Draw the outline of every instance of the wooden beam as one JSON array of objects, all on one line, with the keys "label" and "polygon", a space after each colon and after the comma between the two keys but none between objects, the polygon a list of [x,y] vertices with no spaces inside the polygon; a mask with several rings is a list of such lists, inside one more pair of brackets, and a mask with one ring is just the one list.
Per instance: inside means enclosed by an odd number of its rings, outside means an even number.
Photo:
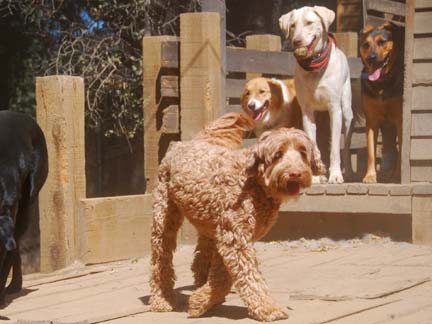
[{"label": "wooden beam", "polygon": [[132,258],[136,258],[146,256],[150,251],[150,240],[152,220],[152,206],[153,202],[152,195],[147,194],[145,195],[137,195],[113,197],[82,199],[80,203],[79,223],[82,244],[81,249],[80,260],[87,264],[92,263],[100,263]]},{"label": "wooden beam", "polygon": [[143,42],[143,104],[144,126],[144,173],[146,180],[146,192],[150,192],[154,187],[160,159],[162,158],[160,149],[160,145],[162,134],[160,121],[162,118],[160,110],[161,98],[158,92],[162,63],[162,44],[169,41],[173,42],[178,40],[178,37],[168,36],[153,36],[151,37],[144,37]]},{"label": "wooden beam", "polygon": [[338,33],[334,33],[336,39],[337,45],[344,53],[347,57],[357,57],[358,55],[358,36],[357,32],[336,32]]},{"label": "wooden beam", "polygon": [[40,199],[41,272],[49,272],[63,268],[75,261],[78,243],[76,229],[77,207],[79,200],[86,197],[85,158],[84,127],[84,81],[81,77],[59,76],[36,77],[36,88],[37,120],[45,135],[48,149],[49,173],[46,182],[39,195]]},{"label": "wooden beam", "polygon": [[432,0],[415,0],[415,8],[418,9],[432,9]]},{"label": "wooden beam", "polygon": [[424,160],[422,161],[432,160],[432,149],[431,151],[432,143],[432,138],[413,138],[415,139],[411,139],[411,152],[410,156],[411,160]]},{"label": "wooden beam", "polygon": [[406,6],[405,35],[404,61],[405,60],[404,68],[403,103],[403,112],[402,135],[401,160],[401,183],[410,183],[411,181],[410,155],[411,147],[411,110],[413,98],[412,96],[413,70],[413,63],[414,27],[414,6],[413,1],[408,1]]},{"label": "wooden beam", "polygon": [[[427,34],[432,33],[432,23],[431,25],[432,17],[432,11],[422,11],[420,12],[415,12],[414,29],[414,33],[417,34]],[[408,3],[412,2],[414,1],[410,1]]]},{"label": "wooden beam", "polygon": [[288,202],[282,205],[280,211],[299,212],[353,213],[369,213],[400,214],[411,214],[411,196],[373,196],[365,194],[356,194],[340,196],[338,195],[306,195],[302,194],[297,201]]},{"label": "wooden beam", "polygon": [[[417,112],[419,113],[412,113],[411,116],[412,120],[411,121],[411,136],[425,137],[427,136],[432,137],[432,113],[428,111],[423,112],[425,113]],[[424,149],[432,152],[432,150],[428,147]]]},{"label": "wooden beam", "polygon": [[226,99],[221,97],[223,84],[221,71],[222,67],[221,57],[220,18],[219,13],[186,13],[180,15],[180,85],[181,93],[180,97],[181,103],[181,140],[189,140],[209,122],[220,116],[222,104],[223,106]]},{"label": "wooden beam", "polygon": [[[274,52],[281,52],[281,40],[280,36],[267,34],[265,35],[252,35],[246,36],[246,48],[249,49]],[[261,76],[261,73],[247,73],[246,80],[249,80],[253,78]]]},{"label": "wooden beam", "polygon": [[378,0],[380,1],[372,0],[367,0],[366,3],[367,10],[371,10],[389,14],[401,16],[405,16],[406,12],[406,8],[405,4],[399,2],[387,0]]},{"label": "wooden beam", "polygon": [[412,239],[413,243],[418,244],[423,244],[432,245],[432,195],[425,195],[423,196],[414,196],[412,200]]},{"label": "wooden beam", "polygon": [[[227,47],[227,68],[229,72],[252,72],[270,74],[276,75],[293,76],[296,62],[292,53],[286,52],[274,52],[254,50],[239,48]],[[351,78],[360,78],[361,72],[363,65],[360,58],[356,57],[348,57],[348,62],[350,69],[350,74]]]},{"label": "wooden beam", "polygon": [[226,65],[226,5],[225,0],[200,0],[201,4],[201,12],[213,12],[218,13],[220,18],[219,22],[220,30],[219,28],[220,38],[220,75],[221,73],[220,82],[220,92],[221,104],[222,104],[220,113],[223,113],[227,104],[226,100],[225,87]]}]

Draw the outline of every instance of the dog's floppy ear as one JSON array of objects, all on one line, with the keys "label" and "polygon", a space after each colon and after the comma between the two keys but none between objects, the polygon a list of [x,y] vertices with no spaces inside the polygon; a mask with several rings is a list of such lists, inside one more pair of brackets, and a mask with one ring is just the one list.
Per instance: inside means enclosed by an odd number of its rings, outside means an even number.
[{"label": "dog's floppy ear", "polygon": [[290,27],[293,14],[295,10],[295,9],[283,15],[279,18],[279,24],[280,28],[284,34],[285,35],[285,39],[288,39],[290,34]]},{"label": "dog's floppy ear", "polygon": [[330,26],[333,22],[335,18],[335,12],[325,7],[321,6],[314,6],[313,9],[321,18],[323,22],[325,29],[326,33],[328,31]]},{"label": "dog's floppy ear", "polygon": [[258,143],[253,146],[249,149],[249,153],[246,164],[246,176],[251,177],[256,176],[259,172],[263,172],[265,160],[265,153],[262,146],[261,143],[268,138],[272,131],[265,131],[258,139]]}]

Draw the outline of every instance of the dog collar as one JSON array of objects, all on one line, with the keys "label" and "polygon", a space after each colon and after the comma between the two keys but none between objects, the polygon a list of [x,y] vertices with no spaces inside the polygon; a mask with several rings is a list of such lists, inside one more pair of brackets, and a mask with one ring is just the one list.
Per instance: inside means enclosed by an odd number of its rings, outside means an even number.
[{"label": "dog collar", "polygon": [[325,68],[328,64],[331,54],[332,44],[336,44],[335,36],[331,33],[329,33],[326,47],[319,53],[315,56],[306,59],[302,59],[296,56],[296,59],[298,63],[304,70],[309,71],[315,72]]}]

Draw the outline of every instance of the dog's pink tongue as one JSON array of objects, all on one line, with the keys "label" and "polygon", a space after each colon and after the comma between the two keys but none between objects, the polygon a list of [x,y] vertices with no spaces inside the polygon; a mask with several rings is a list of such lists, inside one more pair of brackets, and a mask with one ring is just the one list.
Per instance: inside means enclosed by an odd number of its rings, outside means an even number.
[{"label": "dog's pink tongue", "polygon": [[254,121],[257,121],[261,119],[263,113],[262,110],[257,111],[259,112],[255,112],[253,117]]},{"label": "dog's pink tongue", "polygon": [[379,68],[372,73],[368,75],[368,79],[371,81],[375,81],[379,79],[381,75],[382,68]]}]

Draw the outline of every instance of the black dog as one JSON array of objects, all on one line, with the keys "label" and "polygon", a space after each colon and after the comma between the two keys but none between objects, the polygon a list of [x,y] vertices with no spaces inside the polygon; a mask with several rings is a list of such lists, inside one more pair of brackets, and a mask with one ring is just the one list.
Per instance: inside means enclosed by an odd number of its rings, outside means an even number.
[{"label": "black dog", "polygon": [[[46,142],[42,131],[32,118],[24,114],[8,111],[0,111],[0,267],[0,304],[4,305],[6,293],[18,293],[22,287],[22,281],[21,258],[19,248],[19,240],[29,225],[31,216],[38,210],[38,194],[47,177],[48,171],[48,160]],[[10,285],[5,289],[8,274],[13,267],[13,273]]]}]

